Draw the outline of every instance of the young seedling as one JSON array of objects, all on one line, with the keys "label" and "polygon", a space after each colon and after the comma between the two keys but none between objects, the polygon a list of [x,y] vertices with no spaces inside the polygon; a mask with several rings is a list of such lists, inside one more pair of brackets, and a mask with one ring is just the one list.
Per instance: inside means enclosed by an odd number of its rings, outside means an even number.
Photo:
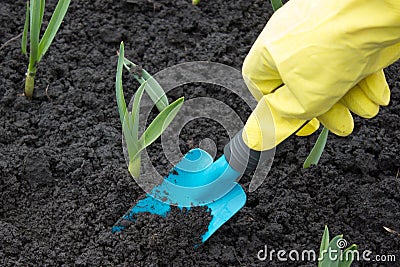
[{"label": "young seedling", "polygon": [[308,168],[312,165],[317,165],[324,149],[327,141],[329,130],[325,127],[324,127],[319,136],[310,153],[303,164],[303,168]]},{"label": "young seedling", "polygon": [[281,0],[272,0],[270,1],[274,12],[280,8],[280,6],[281,8],[283,4]]},{"label": "young seedling", "polygon": [[[119,114],[122,125],[123,134],[126,142],[129,158],[129,163],[128,170],[134,178],[138,178],[140,174],[141,157],[139,153],[152,143],[159,137],[172,121],[183,104],[184,98],[181,97],[169,105],[164,91],[158,83],[143,69],[132,73],[132,68],[137,67],[136,65],[124,57],[124,45],[122,41],[120,46],[117,70],[116,79],[116,96]],[[139,120],[140,102],[144,91],[146,91],[160,112],[144,132],[140,138],[138,135]],[[131,113],[127,109],[122,86],[122,73],[124,66],[128,69],[141,84],[134,96]]]},{"label": "young seedling", "polygon": [[329,239],[329,231],[326,225],[321,242],[320,248],[319,257],[318,267],[349,267],[353,261],[357,250],[357,245],[353,244],[344,250],[345,245],[346,246],[347,242],[343,239],[343,235],[338,235],[334,237],[330,242]]},{"label": "young seedling", "polygon": [[34,81],[38,64],[50,46],[64,18],[70,3],[70,0],[59,0],[47,27],[41,39],[40,38],[40,32],[42,24],[45,6],[45,0],[31,0],[27,2],[26,15],[22,39],[21,42],[21,49],[23,54],[27,55],[27,37],[29,31],[29,46],[30,48],[28,69],[26,74],[24,94],[27,98],[32,98],[34,87]]}]

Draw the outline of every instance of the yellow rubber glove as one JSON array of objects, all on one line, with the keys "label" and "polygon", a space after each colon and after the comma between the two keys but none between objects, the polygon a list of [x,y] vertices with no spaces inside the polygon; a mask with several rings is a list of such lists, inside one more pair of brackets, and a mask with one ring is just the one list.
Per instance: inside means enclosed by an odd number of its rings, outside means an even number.
[{"label": "yellow rubber glove", "polygon": [[[336,135],[345,136],[351,133],[354,126],[351,111],[360,116],[370,118],[378,113],[380,105],[387,105],[391,95],[382,70],[400,57],[400,1],[370,0],[349,0],[345,1],[329,0],[291,0],[273,15],[251,49],[244,62],[242,71],[246,84],[259,103],[247,121],[243,133],[244,142],[254,150],[264,150],[272,148],[303,127],[297,135],[308,135],[318,128],[320,122]],[[274,125],[275,131],[271,131],[270,124]],[[307,121],[311,121],[304,127]]]}]

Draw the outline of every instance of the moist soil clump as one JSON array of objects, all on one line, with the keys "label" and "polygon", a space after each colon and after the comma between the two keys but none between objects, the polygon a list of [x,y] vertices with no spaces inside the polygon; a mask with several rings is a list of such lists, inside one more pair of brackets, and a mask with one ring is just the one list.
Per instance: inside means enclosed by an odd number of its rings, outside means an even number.
[{"label": "moist soil clump", "polygon": [[[112,0],[81,0],[72,2],[54,42],[38,67],[33,101],[21,96],[28,60],[21,54],[19,39],[9,42],[0,51],[0,266],[266,266],[317,266],[313,259],[279,261],[275,253],[263,261],[256,256],[262,250],[311,250],[318,251],[324,225],[328,225],[332,236],[342,233],[349,244],[356,243],[361,251],[370,250],[373,255],[395,255],[398,262],[379,262],[384,266],[396,266],[400,260],[400,235],[384,230],[385,226],[400,234],[400,152],[400,66],[398,62],[385,69],[392,95],[389,106],[382,108],[377,116],[368,120],[355,117],[355,127],[352,136],[342,138],[331,135],[318,166],[305,170],[301,167],[318,135],[302,138],[293,136],[278,147],[271,170],[261,187],[248,195],[246,205],[205,243],[195,249],[198,240],[210,218],[204,209],[199,208],[184,212],[174,208],[170,217],[143,214],[121,235],[111,235],[111,227],[144,193],[129,174],[122,150],[121,129],[115,96],[115,75],[119,43],[124,40],[126,56],[153,74],[175,64],[191,61],[210,61],[225,64],[239,70],[246,55],[273,12],[268,1],[203,1],[193,7],[190,0],[140,1],[130,4]],[[200,119],[186,124],[180,135],[179,147],[184,154],[208,137],[216,143],[216,156],[221,155],[228,138],[224,129],[213,120]],[[24,26],[25,1],[3,0],[0,6],[0,45],[21,33]],[[249,112],[238,99],[215,86],[203,84],[204,90],[196,94],[198,83],[180,87],[181,92],[169,96],[171,101],[183,94],[188,97],[205,96],[223,100],[245,120]],[[167,173],[172,167],[161,151],[159,141],[149,148],[148,152],[157,171]],[[125,97],[129,100],[139,83],[125,71],[124,76]],[[57,1],[46,1],[45,22],[49,19]],[[245,177],[240,182],[247,191],[251,178]],[[371,266],[366,261],[356,261],[353,266]]]},{"label": "moist soil clump", "polygon": [[107,229],[102,232],[89,244],[80,257],[76,259],[75,264],[78,266],[109,266],[117,264],[123,264],[129,266],[133,266],[140,264],[149,266],[158,264],[161,265],[167,265],[172,262],[180,262],[183,266],[188,259],[180,259],[180,255],[189,255],[200,252],[201,237],[207,230],[211,217],[206,207],[194,207],[189,210],[172,207],[171,211],[167,217],[144,213],[138,215],[135,222],[130,224],[123,232],[117,234],[113,234]]}]

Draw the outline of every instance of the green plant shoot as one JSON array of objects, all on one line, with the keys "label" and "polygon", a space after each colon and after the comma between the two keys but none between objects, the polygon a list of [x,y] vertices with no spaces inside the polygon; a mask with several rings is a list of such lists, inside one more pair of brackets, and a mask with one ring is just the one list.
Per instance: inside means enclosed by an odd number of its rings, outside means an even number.
[{"label": "green plant shoot", "polygon": [[22,38],[21,43],[21,50],[22,54],[27,55],[27,38],[29,26],[29,6],[29,1],[27,1],[26,4],[26,13],[24,26]]},{"label": "green plant shoot", "polygon": [[303,164],[303,168],[308,168],[312,165],[317,165],[324,149],[327,141],[329,130],[325,127],[324,127],[319,136],[310,153]]},{"label": "green plant shoot", "polygon": [[42,24],[45,6],[45,0],[31,0],[27,2],[26,16],[21,44],[21,52],[26,55],[27,51],[27,37],[29,31],[29,45],[30,49],[29,56],[29,63],[25,81],[25,88],[24,93],[27,98],[32,98],[34,87],[34,81],[38,64],[50,46],[64,18],[70,3],[70,0],[59,0],[47,27],[41,39],[40,38],[40,32]]},{"label": "green plant shoot", "polygon": [[146,70],[142,69],[138,72],[141,72],[141,75],[139,75],[133,71],[134,69],[139,67],[136,64],[125,58],[123,64],[125,68],[129,71],[140,84],[142,84],[147,81],[148,85],[144,88],[146,92],[154,103],[155,103],[159,111],[161,111],[167,107],[169,103],[164,91],[157,81],[149,74]]},{"label": "green plant shoot", "polygon": [[280,6],[281,8],[283,4],[281,0],[270,0],[271,2],[272,7],[274,12],[280,8]]},{"label": "green plant shoot", "polygon": [[318,267],[350,267],[354,259],[354,255],[357,250],[357,245],[353,244],[344,250],[344,245],[346,245],[346,241],[343,239],[343,235],[339,235],[334,237],[330,242],[329,239],[329,231],[326,225],[321,242],[320,248],[319,257]]},{"label": "green plant shoot", "polygon": [[[131,66],[137,66],[124,57],[124,45],[122,41],[120,46],[116,78],[116,96],[119,114],[122,125],[123,134],[126,142],[129,158],[129,163],[128,170],[134,178],[138,178],[140,174],[140,169],[141,159],[140,152],[156,140],[164,131],[172,121],[180,109],[185,99],[181,97],[169,105],[165,94],[160,85],[144,70],[141,71],[141,75],[135,73],[134,76],[141,84],[134,96],[131,113],[127,109],[123,91],[122,80],[122,72],[124,67],[131,71]],[[138,135],[140,103],[144,90],[148,93],[160,112],[144,132],[140,138]]]}]

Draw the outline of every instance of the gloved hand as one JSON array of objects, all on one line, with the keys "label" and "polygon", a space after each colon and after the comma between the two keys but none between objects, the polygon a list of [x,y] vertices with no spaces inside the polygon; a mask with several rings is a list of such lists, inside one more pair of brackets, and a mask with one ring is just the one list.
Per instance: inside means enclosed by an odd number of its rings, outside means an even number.
[{"label": "gloved hand", "polygon": [[[273,15],[251,49],[244,62],[242,71],[246,84],[259,103],[247,121],[242,136],[247,146],[258,151],[269,150],[303,127],[297,134],[302,135],[310,134],[318,128],[320,122],[336,135],[345,136],[352,132],[354,124],[350,111],[365,118],[371,118],[378,113],[380,105],[388,105],[390,92],[382,70],[400,57],[400,1],[390,0],[350,0],[346,1],[328,0],[291,0]],[[271,124],[274,124],[275,131],[271,130]],[[304,127],[307,121],[311,121]]]}]

